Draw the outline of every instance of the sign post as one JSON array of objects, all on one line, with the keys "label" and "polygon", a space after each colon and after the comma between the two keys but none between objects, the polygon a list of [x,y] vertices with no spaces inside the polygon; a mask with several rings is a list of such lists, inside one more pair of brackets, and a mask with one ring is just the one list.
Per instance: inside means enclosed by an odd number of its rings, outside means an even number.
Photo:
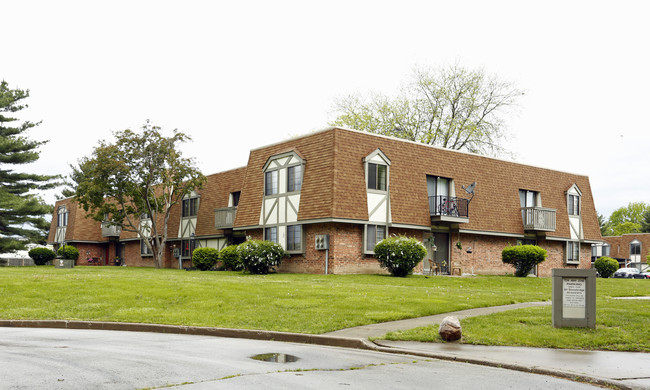
[{"label": "sign post", "polygon": [[568,327],[584,327],[595,328],[596,310],[596,269],[552,269],[553,282],[552,287],[552,318],[553,326],[557,328]]}]

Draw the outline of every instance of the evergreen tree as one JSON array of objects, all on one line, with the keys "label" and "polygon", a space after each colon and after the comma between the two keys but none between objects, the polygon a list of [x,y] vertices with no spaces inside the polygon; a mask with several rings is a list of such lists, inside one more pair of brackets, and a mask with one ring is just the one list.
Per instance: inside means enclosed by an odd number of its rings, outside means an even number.
[{"label": "evergreen tree", "polygon": [[13,166],[35,162],[39,157],[38,148],[48,141],[34,141],[27,138],[25,134],[28,130],[40,124],[28,121],[19,122],[18,118],[12,117],[15,113],[27,107],[23,102],[29,95],[29,90],[10,89],[7,82],[3,80],[0,84],[0,253],[24,248],[25,244],[29,242],[44,242],[50,225],[44,217],[52,212],[51,206],[46,205],[34,192],[56,187],[56,176],[51,176],[14,172]]}]

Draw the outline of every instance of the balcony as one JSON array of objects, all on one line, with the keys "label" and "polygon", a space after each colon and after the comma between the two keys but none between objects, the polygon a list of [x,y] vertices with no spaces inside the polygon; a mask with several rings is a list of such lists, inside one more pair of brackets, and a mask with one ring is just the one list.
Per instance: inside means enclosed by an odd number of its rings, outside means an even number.
[{"label": "balcony", "polygon": [[524,230],[535,231],[553,232],[556,228],[556,210],[552,209],[537,207],[525,207],[521,209],[522,213],[523,224]]},{"label": "balcony", "polygon": [[121,233],[121,226],[115,225],[110,222],[102,222],[101,226],[102,232],[102,237],[119,237]]},{"label": "balcony", "polygon": [[215,229],[228,229],[233,227],[234,221],[236,214],[236,207],[231,207],[227,208],[215,209]]},{"label": "balcony", "polygon": [[445,196],[429,196],[429,207],[431,219],[432,222],[443,222],[464,223],[468,222],[469,218],[468,209],[469,203],[469,199]]}]

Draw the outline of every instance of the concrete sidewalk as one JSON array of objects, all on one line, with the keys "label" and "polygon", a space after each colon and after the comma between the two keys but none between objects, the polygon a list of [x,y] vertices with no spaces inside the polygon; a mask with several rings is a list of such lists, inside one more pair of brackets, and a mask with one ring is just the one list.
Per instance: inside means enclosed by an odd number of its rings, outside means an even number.
[{"label": "concrete sidewalk", "polygon": [[[449,360],[492,366],[586,381],[602,385],[615,386],[622,389],[650,389],[650,354],[646,353],[570,350],[540,348],[484,346],[453,343],[431,343],[404,341],[375,340],[376,349],[386,352],[396,352]],[[365,339],[380,337],[388,332],[411,329],[417,327],[439,324],[446,316],[455,316],[460,319],[475,316],[484,315],[528,307],[552,305],[550,301],[524,303],[494,307],[471,309],[418,318],[369,325],[339,330],[325,335],[337,337]]]}]

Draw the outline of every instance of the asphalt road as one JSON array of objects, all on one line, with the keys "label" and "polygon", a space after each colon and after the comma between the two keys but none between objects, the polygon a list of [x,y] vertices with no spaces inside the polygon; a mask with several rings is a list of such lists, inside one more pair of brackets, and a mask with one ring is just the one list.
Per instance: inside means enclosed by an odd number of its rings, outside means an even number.
[{"label": "asphalt road", "polygon": [[[551,377],[496,368],[403,355],[322,346],[229,338],[172,334],[86,330],[24,328],[0,328],[0,389],[132,389],[166,387],[189,389],[249,389],[253,388],[276,389],[294,388],[307,389],[435,389],[592,389],[592,386]],[[284,363],[253,360],[252,355],[277,353],[295,356],[297,361]]]}]

